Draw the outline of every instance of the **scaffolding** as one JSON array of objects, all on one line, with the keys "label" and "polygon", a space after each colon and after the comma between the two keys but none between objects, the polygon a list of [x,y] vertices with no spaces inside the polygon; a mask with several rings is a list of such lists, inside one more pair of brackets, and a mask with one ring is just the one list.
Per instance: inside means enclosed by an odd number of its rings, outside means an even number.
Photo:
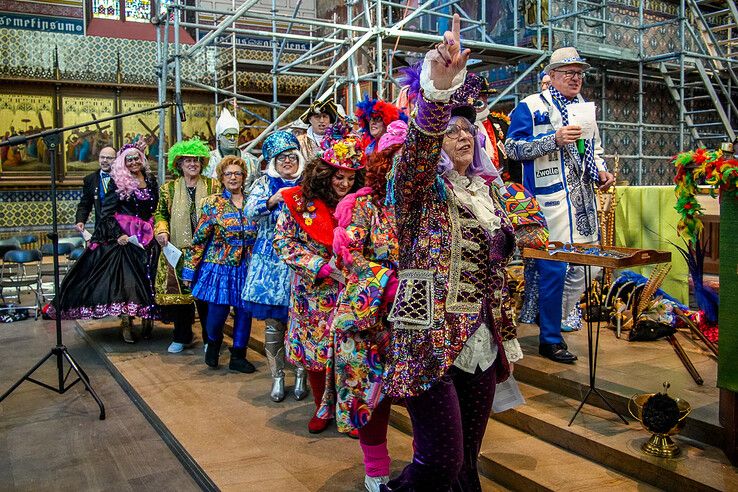
[{"label": "scaffolding", "polygon": [[[638,145],[620,158],[636,168],[636,185],[643,182],[644,169],[656,161],[668,161],[671,155],[656,155],[643,144],[659,135],[675,139],[673,147],[678,151],[698,145],[712,147],[735,139],[738,84],[738,11],[734,0],[664,0],[662,16],[648,10],[645,1],[570,0],[553,3],[546,0],[342,0],[322,18],[303,15],[302,0],[297,0],[289,13],[272,0],[268,11],[259,7],[259,0],[231,1],[230,10],[206,8],[198,1],[168,1],[164,12],[155,22],[157,28],[159,99],[165,101],[172,86],[175,101],[181,101],[183,85],[212,91],[217,112],[226,103],[249,113],[247,105],[260,105],[271,109],[269,118],[250,112],[261,134],[245,147],[252,151],[268,133],[290,122],[286,119],[310,102],[332,96],[351,109],[365,91],[389,100],[397,94],[396,67],[420,59],[441,37],[454,13],[461,15],[463,46],[472,50],[471,70],[489,74],[502,69],[508,76],[488,105],[507,108],[535,89],[537,77],[554,48],[573,44],[594,67],[588,81],[588,97],[599,101],[601,131],[606,152],[608,135],[626,131]],[[618,80],[637,86],[637,110],[618,122],[608,119],[608,86]],[[673,100],[674,120],[670,124],[649,121],[646,88],[665,87]],[[238,73],[267,72],[272,80],[271,98],[259,97],[238,82]],[[262,40],[271,52],[271,62],[259,62],[240,55],[239,36]],[[301,76],[309,86],[295,98],[279,97],[279,80],[285,75]],[[183,65],[204,61],[212,75],[210,84],[184,78]],[[181,27],[198,33],[195,45],[183,45],[178,38]],[[176,112],[176,139],[182,138],[182,113]],[[287,57],[288,46],[297,42],[304,49]],[[165,130],[164,114],[159,128]],[[215,20],[205,24],[203,17]],[[174,43],[168,42],[172,30]]]}]

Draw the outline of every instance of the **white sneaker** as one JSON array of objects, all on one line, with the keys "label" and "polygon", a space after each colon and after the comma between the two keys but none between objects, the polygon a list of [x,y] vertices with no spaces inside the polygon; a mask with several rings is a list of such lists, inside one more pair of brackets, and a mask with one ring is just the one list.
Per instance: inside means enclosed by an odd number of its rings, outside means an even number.
[{"label": "white sneaker", "polygon": [[193,346],[194,344],[195,343],[184,344],[176,342],[172,342],[168,348],[167,350],[168,352],[173,354],[177,353],[181,353],[185,348],[189,348]]},{"label": "white sneaker", "polygon": [[380,484],[386,484],[389,480],[389,476],[383,476],[373,477],[365,476],[364,484],[365,488],[368,492],[380,492]]}]

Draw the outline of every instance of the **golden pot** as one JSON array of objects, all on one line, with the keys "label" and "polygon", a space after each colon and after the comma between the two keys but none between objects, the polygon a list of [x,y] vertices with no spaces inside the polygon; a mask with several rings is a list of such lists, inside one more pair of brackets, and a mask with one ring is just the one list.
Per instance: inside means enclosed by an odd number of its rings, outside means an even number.
[{"label": "golden pot", "polygon": [[685,419],[691,411],[691,407],[689,403],[683,399],[675,398],[679,412],[679,418],[677,423],[667,433],[658,433],[653,430],[646,427],[643,422],[642,415],[643,407],[646,401],[656,393],[650,393],[648,394],[637,394],[632,396],[628,403],[628,409],[630,413],[647,431],[652,432],[652,436],[641,448],[643,452],[649,455],[664,458],[675,458],[681,453],[680,449],[670,436],[679,433],[683,427]]}]

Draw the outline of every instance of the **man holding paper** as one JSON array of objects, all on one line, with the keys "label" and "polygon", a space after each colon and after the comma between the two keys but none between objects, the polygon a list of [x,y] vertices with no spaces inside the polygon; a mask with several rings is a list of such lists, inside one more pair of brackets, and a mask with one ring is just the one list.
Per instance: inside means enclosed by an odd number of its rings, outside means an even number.
[{"label": "man holding paper", "polygon": [[[614,177],[606,168],[595,117],[594,103],[586,103],[580,94],[586,71],[590,66],[572,46],[555,50],[544,70],[551,78],[550,88],[527,97],[511,112],[511,122],[506,141],[506,150],[511,159],[523,161],[523,184],[536,198],[546,219],[550,234],[550,240],[568,243],[596,243],[599,238],[595,185],[606,191],[614,182]],[[539,323],[541,331],[539,341],[539,354],[557,362],[572,363],[578,358],[570,352],[561,335],[562,313],[566,314],[575,307],[584,289],[584,275],[582,267],[574,267],[567,277],[565,263],[546,261],[535,261],[540,277],[539,290],[548,294],[541,297],[539,305]]]}]

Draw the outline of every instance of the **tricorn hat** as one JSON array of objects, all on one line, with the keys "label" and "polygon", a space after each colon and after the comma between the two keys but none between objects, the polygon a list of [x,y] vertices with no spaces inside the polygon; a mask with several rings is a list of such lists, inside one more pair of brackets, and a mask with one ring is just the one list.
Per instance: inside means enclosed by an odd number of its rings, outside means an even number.
[{"label": "tricorn hat", "polygon": [[309,124],[309,120],[312,115],[317,115],[323,113],[325,113],[329,115],[331,125],[336,122],[338,115],[337,107],[332,98],[322,101],[316,101],[299,117],[303,122]]}]

